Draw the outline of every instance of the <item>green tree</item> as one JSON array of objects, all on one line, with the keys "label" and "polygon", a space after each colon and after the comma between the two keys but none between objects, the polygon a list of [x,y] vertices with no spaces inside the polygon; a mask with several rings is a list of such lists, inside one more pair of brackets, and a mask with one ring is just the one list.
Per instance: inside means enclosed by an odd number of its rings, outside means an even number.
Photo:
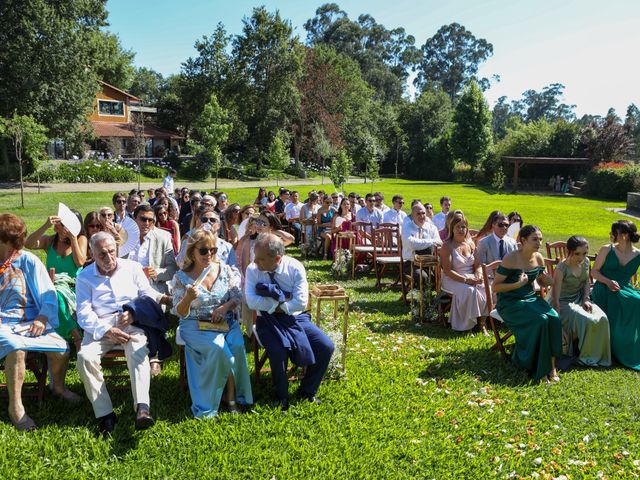
[{"label": "green tree", "polygon": [[242,34],[233,40],[234,79],[238,82],[234,86],[234,95],[243,108],[239,110],[241,118],[247,128],[247,142],[250,155],[256,159],[258,168],[261,168],[262,152],[268,149],[278,131],[286,129],[292,121],[292,116],[298,111],[300,98],[297,86],[298,80],[302,74],[302,68],[304,57],[304,48],[296,37],[292,36],[291,23],[281,18],[279,12],[270,13],[263,7],[253,9],[252,17],[243,19],[244,26]]},{"label": "green tree", "polygon": [[270,166],[270,167],[276,174],[277,185],[279,185],[279,181],[283,176],[285,170],[290,164],[290,159],[289,152],[287,147],[289,140],[287,133],[283,130],[277,132],[272,140],[266,155],[266,159]]},{"label": "green tree", "polygon": [[162,91],[165,86],[165,81],[162,75],[154,70],[144,67],[135,68],[130,88],[128,89],[129,93],[138,97],[147,105],[156,105],[162,94]]},{"label": "green tree", "polygon": [[21,191],[21,205],[24,209],[24,178],[23,180],[24,167],[30,164],[31,168],[37,172],[38,167],[38,163],[44,156],[44,148],[47,142],[46,128],[35,120],[32,116],[15,114],[12,118],[6,119],[0,118],[0,137],[8,138],[13,143],[15,154],[19,168],[19,176]]},{"label": "green tree", "polygon": [[513,102],[513,110],[519,113],[522,118],[527,122],[543,119],[550,121],[554,121],[560,119],[571,121],[575,120],[575,115],[573,111],[576,106],[564,104],[561,100],[565,86],[557,82],[544,87],[540,92],[533,90],[528,90],[523,93],[521,100]]},{"label": "green tree", "polygon": [[206,149],[211,157],[215,174],[215,188],[217,191],[218,185],[218,177],[222,159],[222,147],[228,139],[232,126],[228,121],[228,116],[227,111],[220,106],[218,102],[215,94],[211,94],[209,102],[205,105],[196,125],[196,129],[205,146]]},{"label": "green tree", "polygon": [[95,71],[98,79],[122,89],[127,90],[131,87],[135,72],[133,64],[135,53],[131,50],[123,48],[117,35],[111,33],[107,31],[100,30],[96,32],[91,32],[88,47],[91,49],[89,53]]},{"label": "green tree", "polygon": [[335,189],[338,190],[343,191],[343,187],[352,171],[353,166],[353,162],[344,149],[341,149],[332,160],[331,166],[329,172],[329,177],[334,185]]},{"label": "green tree", "polygon": [[454,121],[451,138],[451,147],[456,158],[474,167],[483,163],[487,156],[492,145],[492,117],[487,103],[477,83],[473,79],[465,89],[459,101],[456,105],[454,115]]},{"label": "green tree", "polygon": [[478,39],[463,26],[457,23],[441,26],[433,37],[429,38],[421,48],[422,52],[422,58],[418,66],[418,74],[414,83],[420,91],[427,87],[434,88],[440,88],[447,93],[452,101],[461,92],[464,86],[475,77],[483,87],[488,85],[488,79],[477,79],[477,74],[480,64],[493,55],[493,45],[484,39]]}]

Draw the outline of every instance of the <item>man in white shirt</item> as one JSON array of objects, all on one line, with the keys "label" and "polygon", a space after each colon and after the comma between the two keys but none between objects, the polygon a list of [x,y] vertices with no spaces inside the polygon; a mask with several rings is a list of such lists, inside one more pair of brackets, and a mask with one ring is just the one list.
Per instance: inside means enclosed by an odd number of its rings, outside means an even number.
[{"label": "man in white shirt", "polygon": [[447,196],[443,196],[440,200],[441,210],[438,214],[434,215],[432,219],[433,222],[440,231],[445,228],[446,217],[451,207],[451,198]]},{"label": "man in white shirt", "polygon": [[402,227],[402,257],[405,264],[405,271],[410,271],[411,265],[410,263],[416,254],[434,254],[434,247],[441,246],[442,244],[437,228],[427,217],[425,207],[420,203],[416,203],[412,208],[411,216],[407,216]]},{"label": "man in white shirt", "polygon": [[301,225],[300,220],[300,215],[303,203],[299,201],[299,193],[296,191],[292,191],[290,195],[290,201],[285,207],[284,212],[285,218],[289,225],[291,226],[293,235],[294,235],[296,246],[300,240]]},{"label": "man in white shirt", "polygon": [[371,223],[373,228],[377,228],[382,221],[382,215],[381,211],[374,207],[374,203],[375,199],[375,195],[371,193],[367,193],[365,197],[366,206],[358,211],[356,215],[356,221],[361,222],[367,222]]},{"label": "man in white shirt", "polygon": [[147,339],[142,329],[132,326],[134,319],[131,313],[123,311],[123,306],[139,297],[147,296],[161,304],[170,304],[171,299],[152,288],[140,265],[134,261],[118,258],[115,240],[109,233],[99,232],[90,239],[90,246],[95,263],[86,268],[78,275],[76,283],[77,320],[85,335],[77,359],[77,367],[96,417],[99,421],[101,432],[105,435],[113,431],[117,419],[103,378],[100,360],[102,355],[115,348],[123,348],[127,359],[136,413],[135,429],[147,429],[155,423],[149,412],[150,400],[149,394],[150,368],[148,356]]},{"label": "man in white shirt", "polygon": [[309,314],[305,312],[308,302],[308,285],[304,266],[297,260],[284,254],[284,244],[280,238],[272,234],[260,234],[255,243],[255,260],[247,267],[244,290],[246,303],[250,309],[257,311],[256,329],[257,337],[266,350],[270,361],[272,376],[281,408],[286,411],[289,407],[287,365],[290,357],[298,366],[306,366],[306,370],[297,394],[304,399],[314,403],[320,403],[316,398],[317,391],[328,366],[334,347],[330,339],[312,322]]},{"label": "man in white shirt", "polygon": [[392,199],[393,207],[387,210],[383,215],[383,223],[387,223],[398,224],[401,229],[407,215],[402,209],[405,202],[403,195],[394,195]]},{"label": "man in white shirt", "polygon": [[331,195],[332,203],[331,207],[335,210],[337,211],[339,210],[339,206],[341,202],[342,198],[341,194],[340,194],[336,192],[332,194]]},{"label": "man in white shirt", "polygon": [[348,198],[350,206],[350,210],[353,216],[355,217],[355,216],[360,208],[361,208],[357,201],[358,197],[358,196],[355,192],[351,192],[350,194],[349,192]]},{"label": "man in white shirt", "polygon": [[164,179],[162,187],[166,189],[167,195],[172,197],[174,193],[174,180],[178,172],[174,169],[170,169],[168,174]]},{"label": "man in white shirt", "polygon": [[155,227],[155,216],[153,208],[148,205],[144,204],[137,207],[134,212],[134,218],[140,231],[139,246],[126,257],[135,261],[141,265],[145,274],[150,281],[153,288],[163,293],[168,293],[167,282],[171,281],[177,269],[170,233]]},{"label": "man in white shirt", "polygon": [[517,249],[517,242],[506,234],[509,227],[509,221],[504,213],[498,212],[492,224],[492,233],[478,241],[476,256],[480,263],[488,264],[497,260],[502,260],[505,255]]},{"label": "man in white shirt", "polygon": [[384,204],[384,195],[380,192],[374,192],[375,200],[374,204],[377,209],[380,210],[383,215],[391,208]]}]

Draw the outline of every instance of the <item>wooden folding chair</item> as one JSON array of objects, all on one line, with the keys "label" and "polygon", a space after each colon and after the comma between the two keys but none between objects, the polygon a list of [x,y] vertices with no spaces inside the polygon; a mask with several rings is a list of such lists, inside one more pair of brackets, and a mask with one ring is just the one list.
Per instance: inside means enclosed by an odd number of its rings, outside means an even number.
[{"label": "wooden folding chair", "polygon": [[511,345],[506,345],[506,341],[513,335],[508,329],[504,334],[499,330],[499,323],[505,325],[497,310],[494,307],[494,299],[492,289],[492,280],[498,267],[503,261],[497,260],[491,263],[481,265],[483,278],[485,287],[487,306],[491,328],[495,338],[495,344],[491,347],[491,351],[499,351],[508,360],[507,348],[511,348]]},{"label": "wooden folding chair", "polygon": [[[371,222],[351,222],[351,230],[356,234],[356,240],[351,253],[352,279],[355,279],[355,275],[356,265],[370,265],[374,247],[372,246],[373,228]],[[358,263],[358,257],[365,260],[361,263]]]},{"label": "wooden folding chair", "polygon": [[565,259],[567,257],[567,253],[566,242],[561,241],[553,242],[552,243],[546,242],[547,257],[551,259],[555,259],[557,258],[561,260]]},{"label": "wooden folding chair", "polygon": [[[415,255],[411,262],[411,270],[409,274],[410,291],[415,289],[415,277],[414,272],[418,270],[419,318],[424,319],[424,304],[425,288],[429,287],[428,293],[440,291],[440,265],[438,256],[434,255]],[[425,271],[429,280],[427,283],[421,273]],[[412,295],[411,300],[413,309],[414,299]]]},{"label": "wooden folding chair", "polygon": [[373,252],[373,263],[376,274],[376,288],[382,289],[382,277],[387,266],[397,266],[399,271],[399,275],[398,279],[401,283],[402,289],[402,299],[405,300],[405,289],[403,261],[401,254],[402,250],[401,241],[398,228],[379,228],[374,231]]},{"label": "wooden folding chair", "polygon": [[553,259],[547,258],[544,259],[546,269],[548,274],[553,277],[555,271],[555,267],[558,265],[561,260],[558,258]]}]

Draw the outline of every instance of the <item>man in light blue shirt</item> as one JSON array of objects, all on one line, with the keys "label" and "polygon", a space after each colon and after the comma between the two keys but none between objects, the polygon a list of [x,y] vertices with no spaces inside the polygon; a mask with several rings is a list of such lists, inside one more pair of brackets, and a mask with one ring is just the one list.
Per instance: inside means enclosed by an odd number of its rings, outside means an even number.
[{"label": "man in light blue shirt", "polygon": [[374,206],[375,199],[375,195],[371,193],[367,193],[365,197],[366,204],[365,208],[360,208],[356,214],[356,221],[361,222],[366,222],[371,223],[373,228],[377,228],[382,221],[382,212]]}]

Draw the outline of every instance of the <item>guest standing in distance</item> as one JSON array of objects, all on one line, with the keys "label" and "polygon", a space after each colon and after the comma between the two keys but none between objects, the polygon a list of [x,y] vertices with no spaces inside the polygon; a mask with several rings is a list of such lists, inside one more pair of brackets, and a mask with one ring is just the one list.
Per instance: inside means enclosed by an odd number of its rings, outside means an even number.
[{"label": "guest standing in distance", "polygon": [[166,177],[164,178],[162,187],[166,190],[168,196],[169,195],[173,195],[174,189],[174,181],[178,172],[174,169],[170,169]]}]

